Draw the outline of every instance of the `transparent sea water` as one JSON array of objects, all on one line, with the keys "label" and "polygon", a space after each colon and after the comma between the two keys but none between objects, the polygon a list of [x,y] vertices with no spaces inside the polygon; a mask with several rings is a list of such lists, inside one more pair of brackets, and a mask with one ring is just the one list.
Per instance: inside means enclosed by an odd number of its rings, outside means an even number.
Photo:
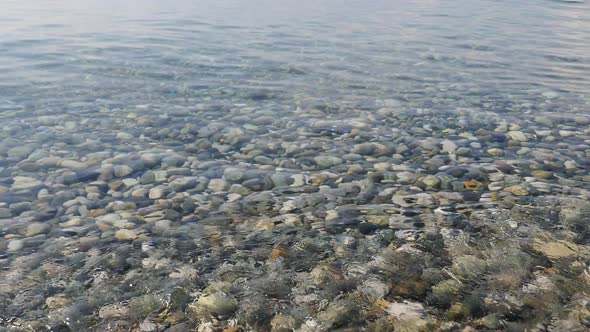
[{"label": "transparent sea water", "polygon": [[0,331],[555,331],[588,331],[590,324],[590,4],[584,1],[522,0],[298,1],[78,0],[4,0],[0,6],[0,314]]}]

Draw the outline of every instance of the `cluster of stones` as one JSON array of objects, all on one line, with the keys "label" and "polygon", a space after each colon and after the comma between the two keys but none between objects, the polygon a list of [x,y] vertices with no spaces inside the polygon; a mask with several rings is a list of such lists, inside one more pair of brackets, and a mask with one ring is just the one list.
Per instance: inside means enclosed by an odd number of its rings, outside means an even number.
[{"label": "cluster of stones", "polygon": [[441,112],[422,110],[341,110],[335,115],[324,109],[257,108],[244,106],[199,105],[165,111],[140,104],[135,110],[98,111],[105,116],[72,120],[64,116],[40,116],[24,125],[16,118],[0,132],[0,313],[1,323],[16,329],[96,329],[156,331],[216,330],[327,331],[346,327],[380,331],[528,330],[581,331],[590,327],[589,300],[589,197],[590,117],[559,114],[504,116],[472,110]]}]

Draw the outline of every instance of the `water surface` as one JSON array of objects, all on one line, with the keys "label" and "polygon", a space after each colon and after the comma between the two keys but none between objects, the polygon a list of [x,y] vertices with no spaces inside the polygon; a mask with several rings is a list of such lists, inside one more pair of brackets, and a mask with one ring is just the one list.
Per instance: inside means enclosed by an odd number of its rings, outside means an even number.
[{"label": "water surface", "polygon": [[516,0],[314,1],[63,0],[4,0],[0,14],[0,331],[544,331],[587,331],[590,326],[590,79],[590,5],[583,1]]}]

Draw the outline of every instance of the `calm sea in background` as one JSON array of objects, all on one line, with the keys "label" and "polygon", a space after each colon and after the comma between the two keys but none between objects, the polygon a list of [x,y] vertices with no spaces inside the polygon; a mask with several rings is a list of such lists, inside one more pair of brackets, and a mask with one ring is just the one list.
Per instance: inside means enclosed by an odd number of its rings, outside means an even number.
[{"label": "calm sea in background", "polygon": [[590,321],[590,4],[586,1],[517,0],[341,0],[1,0],[0,9],[0,331],[198,331],[202,332],[445,331],[523,331],[538,332],[589,331]]},{"label": "calm sea in background", "polygon": [[290,100],[299,94],[330,100],[364,99],[368,104],[380,99],[413,100],[422,107],[449,108],[465,102],[466,97],[494,111],[503,112],[515,104],[535,101],[546,90],[564,94],[563,111],[576,110],[588,104],[590,63],[590,9],[586,2],[548,1],[278,1],[132,1],[8,1],[3,2],[0,17],[0,92],[2,107],[35,105],[56,107],[55,111],[74,100],[90,101],[99,98],[125,103],[130,99],[163,99],[172,95],[200,95],[212,90],[231,90],[269,89],[280,99]]}]

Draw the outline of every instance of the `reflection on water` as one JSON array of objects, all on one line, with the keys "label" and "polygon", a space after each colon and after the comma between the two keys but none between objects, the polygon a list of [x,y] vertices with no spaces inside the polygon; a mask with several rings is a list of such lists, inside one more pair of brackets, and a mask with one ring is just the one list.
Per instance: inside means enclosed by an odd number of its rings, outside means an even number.
[{"label": "reflection on water", "polygon": [[335,330],[400,331],[584,331],[589,328],[590,200],[590,79],[590,5],[582,1],[335,1],[39,0],[5,0],[0,11],[0,245],[0,330],[53,331],[331,331]]}]

